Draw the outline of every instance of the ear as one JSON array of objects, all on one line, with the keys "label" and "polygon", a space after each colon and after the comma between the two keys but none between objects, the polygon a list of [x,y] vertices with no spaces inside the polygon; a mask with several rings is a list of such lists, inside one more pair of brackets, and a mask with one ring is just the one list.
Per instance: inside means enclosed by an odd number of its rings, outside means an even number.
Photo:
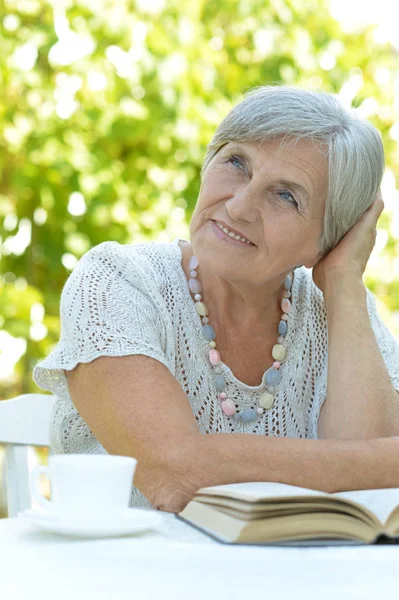
[{"label": "ear", "polygon": [[319,253],[316,257],[305,262],[304,266],[309,269],[313,268],[318,262],[324,258],[324,257],[322,253]]},{"label": "ear", "polygon": [[308,269],[310,269],[314,267],[319,261],[318,260],[315,260],[307,262],[303,265]]}]

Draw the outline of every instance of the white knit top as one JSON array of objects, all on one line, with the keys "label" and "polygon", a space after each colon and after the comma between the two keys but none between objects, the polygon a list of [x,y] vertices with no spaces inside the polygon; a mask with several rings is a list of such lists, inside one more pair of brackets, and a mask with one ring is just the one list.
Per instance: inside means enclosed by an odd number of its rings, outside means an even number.
[{"label": "white knit top", "polygon": [[[61,331],[60,340],[48,357],[35,367],[32,378],[40,388],[50,391],[57,396],[52,416],[50,436],[52,453],[106,453],[72,403],[64,370],[71,370],[79,363],[88,363],[101,356],[146,355],[163,363],[177,380],[186,394],[201,433],[248,433],[266,436],[279,436],[317,438],[317,424],[321,408],[326,396],[328,356],[327,322],[323,296],[312,280],[311,270],[301,267],[295,271],[292,287],[292,304],[285,343],[287,354],[281,368],[282,378],[276,389],[274,406],[254,422],[233,421],[222,412],[217,396],[214,375],[208,359],[208,342],[203,338],[202,328],[181,262],[182,254],[178,245],[180,237],[169,243],[155,242],[125,245],[114,242],[104,242],[93,248],[81,258],[63,288],[60,305]],[[373,294],[367,289],[367,304],[373,330],[395,388],[399,390],[399,346],[378,315]],[[229,397],[238,402],[241,410],[258,407],[258,396],[267,388],[265,374],[260,385],[251,387],[238,380],[228,366],[221,363]],[[130,505],[152,509],[151,503],[134,487]]]}]

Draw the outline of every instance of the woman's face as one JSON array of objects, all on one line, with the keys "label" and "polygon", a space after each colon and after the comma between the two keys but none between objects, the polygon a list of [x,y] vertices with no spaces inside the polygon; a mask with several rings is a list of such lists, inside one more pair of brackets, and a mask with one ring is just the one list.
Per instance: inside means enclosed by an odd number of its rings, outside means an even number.
[{"label": "woman's face", "polygon": [[[193,248],[200,262],[205,263],[209,270],[227,278],[244,279],[255,284],[278,277],[299,265],[311,267],[319,260],[319,238],[322,232],[327,191],[327,160],[311,140],[303,140],[282,147],[279,140],[271,140],[261,144],[245,143],[227,143],[213,159],[204,174],[197,203],[190,225],[190,232]],[[251,241],[253,245],[231,243],[219,237],[213,221],[221,221]]]}]

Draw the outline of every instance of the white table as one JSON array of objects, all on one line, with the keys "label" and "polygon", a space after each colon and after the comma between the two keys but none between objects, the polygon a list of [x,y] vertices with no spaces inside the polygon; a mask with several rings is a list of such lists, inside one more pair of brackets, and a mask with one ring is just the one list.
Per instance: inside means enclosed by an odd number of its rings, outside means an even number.
[{"label": "white table", "polygon": [[158,531],[118,539],[80,540],[34,530],[15,518],[0,520],[0,600],[145,600],[154,598],[180,600],[317,600],[396,600],[399,596],[399,546],[300,548],[230,546],[221,544],[179,521],[171,513],[162,513],[164,522]]}]

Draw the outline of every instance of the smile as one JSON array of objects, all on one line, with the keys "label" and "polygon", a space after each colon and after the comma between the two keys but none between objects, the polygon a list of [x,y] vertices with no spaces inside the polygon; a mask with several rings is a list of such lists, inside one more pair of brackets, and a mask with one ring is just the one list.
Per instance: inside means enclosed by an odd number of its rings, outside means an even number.
[{"label": "smile", "polygon": [[217,221],[213,221],[214,226],[215,226],[227,236],[232,240],[252,246],[254,246],[254,245],[251,241],[244,237],[239,235],[228,229],[228,228]]}]

